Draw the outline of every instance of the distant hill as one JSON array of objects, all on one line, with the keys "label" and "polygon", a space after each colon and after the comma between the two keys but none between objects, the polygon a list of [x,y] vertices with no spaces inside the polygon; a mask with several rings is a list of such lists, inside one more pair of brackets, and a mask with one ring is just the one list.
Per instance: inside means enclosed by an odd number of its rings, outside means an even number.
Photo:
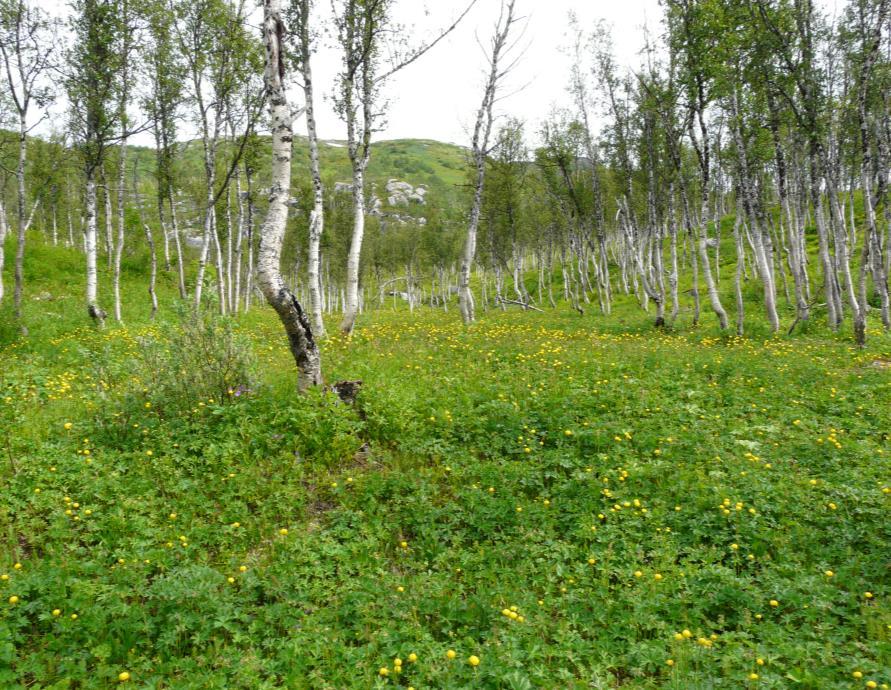
[{"label": "distant hill", "polygon": [[[468,152],[464,147],[432,140],[410,139],[398,139],[373,142],[371,162],[366,176],[369,190],[372,184],[376,185],[379,195],[385,198],[384,186],[389,179],[406,180],[414,186],[425,185],[435,198],[446,199],[455,194],[459,188],[467,182]],[[328,185],[338,182],[350,183],[352,179],[346,141],[322,140],[320,144],[320,156],[323,178]],[[292,177],[296,186],[309,178],[308,140],[304,137],[296,136],[294,144],[293,171]],[[194,164],[196,173],[200,172],[200,140],[192,140],[186,146],[182,156],[190,169]],[[144,148],[139,155],[154,155],[153,149]]]}]

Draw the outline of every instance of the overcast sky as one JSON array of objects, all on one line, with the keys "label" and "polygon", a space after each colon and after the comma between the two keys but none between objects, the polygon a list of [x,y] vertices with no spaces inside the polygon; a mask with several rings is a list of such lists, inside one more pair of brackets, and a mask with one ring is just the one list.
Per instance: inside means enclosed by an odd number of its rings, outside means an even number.
[{"label": "overcast sky", "polygon": [[[394,77],[387,88],[390,98],[386,128],[377,138],[427,138],[463,144],[469,143],[471,128],[482,97],[487,65],[485,55],[477,40],[487,45],[498,15],[501,0],[478,0],[476,5],[454,32],[418,61]],[[584,27],[592,26],[597,19],[605,19],[613,28],[613,38],[619,63],[637,66],[643,41],[643,28],[645,21],[658,30],[661,13],[656,0],[518,0],[518,6],[527,23],[521,47],[525,47],[525,52],[506,85],[505,91],[514,94],[501,103],[501,110],[526,121],[530,130],[534,130],[555,104],[567,103],[568,59],[563,53],[568,44],[568,18],[570,11],[575,13]],[[401,22],[415,28],[411,32],[422,40],[434,35],[459,15],[469,0],[418,1],[404,0],[399,5]],[[328,103],[324,103],[319,132],[326,138],[343,138],[344,129]],[[336,51],[324,51],[319,55],[317,84],[329,85],[338,68]]]},{"label": "overcast sky", "polygon": [[[390,80],[386,88],[389,102],[385,127],[375,139],[426,138],[462,144],[469,144],[469,130],[481,99],[486,61],[477,39],[487,45],[500,7],[500,0],[479,0],[458,28],[430,52]],[[510,79],[506,90],[520,90],[501,103],[501,111],[524,120],[531,135],[555,104],[568,103],[566,92],[568,59],[562,52],[569,42],[567,34],[569,12],[575,12],[584,28],[603,18],[611,27],[618,64],[638,66],[643,42],[643,28],[646,23],[654,34],[661,32],[661,11],[656,0],[518,0],[518,8],[528,23],[524,38],[525,53]],[[396,0],[398,21],[407,27],[406,35],[417,44],[433,37],[459,15],[470,0]],[[314,63],[320,137],[328,140],[345,138],[345,127],[333,111],[330,102],[331,85],[340,65],[338,55],[334,48],[322,46]],[[68,13],[65,0],[45,0],[42,5],[61,17]],[[62,129],[65,105],[59,104],[54,110],[55,126]],[[146,133],[137,143],[151,144],[151,137]],[[316,0],[319,7],[329,7],[329,0]],[[305,131],[302,121],[296,125],[298,131]]]}]

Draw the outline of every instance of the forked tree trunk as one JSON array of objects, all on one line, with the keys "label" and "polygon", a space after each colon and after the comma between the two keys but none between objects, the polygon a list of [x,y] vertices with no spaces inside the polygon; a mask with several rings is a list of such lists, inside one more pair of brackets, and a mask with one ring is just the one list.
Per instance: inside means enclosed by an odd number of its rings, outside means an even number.
[{"label": "forked tree trunk", "polygon": [[290,190],[292,145],[292,116],[284,87],[285,63],[282,44],[284,29],[281,17],[281,0],[265,0],[264,23],[264,34],[266,54],[265,82],[271,119],[272,147],[272,174],[268,212],[262,227],[258,263],[258,282],[268,303],[275,309],[284,326],[298,370],[298,390],[302,392],[322,383],[320,354],[307,316],[301,305],[285,284],[280,271],[281,252],[286,228]]}]

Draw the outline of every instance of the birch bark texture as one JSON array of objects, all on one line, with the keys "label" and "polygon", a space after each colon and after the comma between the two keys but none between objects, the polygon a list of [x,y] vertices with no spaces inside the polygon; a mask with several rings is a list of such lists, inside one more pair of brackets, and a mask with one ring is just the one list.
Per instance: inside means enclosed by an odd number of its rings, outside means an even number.
[{"label": "birch bark texture", "polygon": [[298,371],[297,391],[303,392],[322,383],[321,362],[320,354],[306,313],[283,279],[280,268],[281,253],[286,229],[290,191],[293,129],[293,116],[288,102],[284,83],[285,75],[285,62],[283,52],[284,26],[281,15],[281,0],[264,0],[264,37],[266,57],[265,78],[266,95],[271,119],[272,149],[272,170],[268,213],[261,227],[260,244],[257,261],[257,280],[265,298],[277,313],[285,329]]}]

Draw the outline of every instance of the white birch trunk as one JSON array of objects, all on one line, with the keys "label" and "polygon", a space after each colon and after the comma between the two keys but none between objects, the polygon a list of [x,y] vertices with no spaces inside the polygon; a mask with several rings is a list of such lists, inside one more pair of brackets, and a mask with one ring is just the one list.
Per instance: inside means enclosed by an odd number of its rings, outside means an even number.
[{"label": "white birch trunk", "polygon": [[5,260],[5,242],[8,232],[8,225],[5,207],[3,201],[2,196],[0,196],[0,303],[2,303],[4,295],[3,271]]},{"label": "white birch trunk", "polygon": [[321,175],[317,131],[314,104],[314,88],[311,64],[312,50],[309,28],[309,0],[305,0],[301,3],[295,3],[301,15],[298,39],[305,105],[305,112],[310,159],[310,168],[313,184],[313,208],[310,219],[309,231],[308,264],[309,299],[313,330],[317,338],[325,338],[325,327],[323,317],[323,302],[320,271],[320,242],[324,229],[324,193]]},{"label": "white birch trunk", "polygon": [[282,43],[284,29],[280,14],[282,0],[265,0],[264,31],[266,54],[265,82],[271,119],[272,147],[272,171],[268,213],[262,227],[258,263],[258,282],[268,303],[275,309],[284,326],[298,370],[298,390],[302,392],[322,383],[320,356],[309,321],[301,305],[285,284],[280,271],[281,251],[286,229],[290,188],[292,145],[292,116],[284,87],[285,62]]},{"label": "white birch trunk", "polygon": [[106,314],[98,304],[97,248],[97,190],[93,171],[89,171],[86,179],[84,240],[86,259],[86,303],[88,314],[100,328],[104,326]]}]

